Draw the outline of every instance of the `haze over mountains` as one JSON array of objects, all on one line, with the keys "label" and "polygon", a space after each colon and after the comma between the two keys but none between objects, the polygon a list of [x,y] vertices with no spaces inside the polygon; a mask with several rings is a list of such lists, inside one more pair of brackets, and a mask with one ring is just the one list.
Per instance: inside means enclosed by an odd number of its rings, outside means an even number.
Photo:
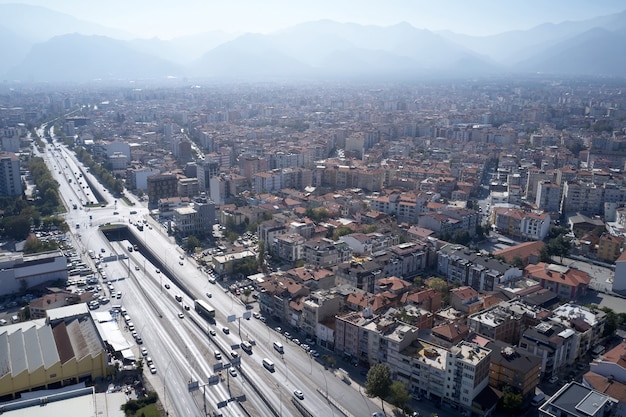
[{"label": "haze over mountains", "polygon": [[4,17],[0,25],[0,79],[7,81],[36,82],[85,82],[93,80],[156,80],[171,77],[209,78],[225,80],[375,79],[379,80],[412,79],[422,76],[457,77],[496,74],[537,73],[572,75],[624,76],[626,65],[626,11],[616,14],[583,21],[541,25],[525,31],[513,31],[491,36],[478,37],[449,32],[434,32],[402,23],[387,27],[342,23],[326,20],[305,23],[269,34],[230,34],[207,29],[207,33],[167,41],[156,39],[132,39],[131,35],[41,7],[5,4],[0,6],[0,14]]}]

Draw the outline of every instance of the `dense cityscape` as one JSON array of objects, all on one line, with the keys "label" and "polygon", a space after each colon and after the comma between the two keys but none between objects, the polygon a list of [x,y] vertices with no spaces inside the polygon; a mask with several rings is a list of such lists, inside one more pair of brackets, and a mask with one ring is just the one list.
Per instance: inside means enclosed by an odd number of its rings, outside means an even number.
[{"label": "dense cityscape", "polygon": [[[0,297],[0,412],[17,416],[33,404],[78,409],[94,395],[88,414],[125,415],[152,403],[158,415],[264,416],[269,415],[459,415],[475,417],[504,414],[588,416],[624,415],[626,400],[625,344],[621,329],[626,319],[626,256],[623,252],[626,233],[626,109],[623,79],[583,77],[534,76],[442,80],[408,83],[189,83],[63,86],[5,85],[0,92],[2,270]],[[586,399],[569,408],[572,398]]]}]

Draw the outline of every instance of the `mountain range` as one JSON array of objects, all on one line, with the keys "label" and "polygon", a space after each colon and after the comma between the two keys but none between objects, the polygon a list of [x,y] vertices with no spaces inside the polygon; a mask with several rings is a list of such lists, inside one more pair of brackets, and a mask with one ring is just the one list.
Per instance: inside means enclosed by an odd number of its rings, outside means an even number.
[{"label": "mountain range", "polygon": [[623,77],[626,60],[626,12],[581,21],[542,25],[523,31],[511,31],[489,36],[470,36],[448,31],[433,31],[416,28],[405,22],[385,27],[324,20],[304,23],[268,34],[232,34],[216,31],[171,40],[149,39],[134,39],[129,34],[41,7],[3,3],[0,7],[0,57],[0,79],[11,82],[89,82],[95,80],[156,80],[168,78],[209,78],[217,80],[303,80],[326,79],[349,80],[409,80],[421,77],[471,77],[504,74],[522,74],[537,73],[567,75]]}]

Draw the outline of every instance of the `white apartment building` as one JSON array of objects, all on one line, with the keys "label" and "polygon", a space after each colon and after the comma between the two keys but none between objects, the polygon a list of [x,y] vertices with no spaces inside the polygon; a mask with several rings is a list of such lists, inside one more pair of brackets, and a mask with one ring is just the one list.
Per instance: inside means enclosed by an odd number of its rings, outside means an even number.
[{"label": "white apartment building", "polygon": [[436,401],[447,402],[459,407],[464,414],[470,413],[478,408],[474,401],[480,392],[487,387],[489,379],[489,371],[491,350],[473,343],[463,341],[449,349],[418,339],[395,355],[390,354],[388,364],[394,371],[393,378],[406,383],[413,395]]}]

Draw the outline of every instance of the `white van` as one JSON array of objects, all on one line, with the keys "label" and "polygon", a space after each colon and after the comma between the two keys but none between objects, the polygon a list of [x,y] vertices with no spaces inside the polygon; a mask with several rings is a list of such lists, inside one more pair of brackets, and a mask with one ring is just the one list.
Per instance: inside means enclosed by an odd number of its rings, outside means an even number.
[{"label": "white van", "polygon": [[7,320],[4,319],[0,319],[0,326],[4,326],[7,325],[8,321],[7,323]]},{"label": "white van", "polygon": [[534,406],[538,406],[545,402],[546,398],[545,394],[541,393],[541,394],[536,395],[531,402],[531,405]]},{"label": "white van", "polygon": [[245,341],[241,343],[241,348],[245,351],[249,353],[251,353],[252,349],[252,345],[249,342]]},{"label": "white van", "polygon": [[274,372],[275,369],[274,364],[269,358],[264,358],[262,362],[264,367],[270,371],[270,372]]},{"label": "white van", "polygon": [[282,354],[284,353],[284,348],[282,344],[280,342],[276,341],[273,344],[275,350]]}]

